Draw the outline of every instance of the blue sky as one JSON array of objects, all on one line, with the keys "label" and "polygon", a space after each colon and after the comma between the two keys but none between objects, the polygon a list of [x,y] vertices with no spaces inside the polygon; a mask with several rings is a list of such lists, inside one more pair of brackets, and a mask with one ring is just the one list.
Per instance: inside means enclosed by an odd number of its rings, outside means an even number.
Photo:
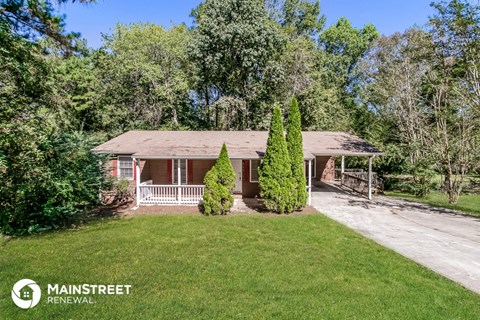
[{"label": "blue sky", "polygon": [[[117,23],[152,22],[166,27],[184,22],[189,25],[193,22],[189,16],[192,8],[196,7],[201,1],[197,0],[179,0],[175,1],[161,0],[128,0],[98,0],[97,4],[84,5],[68,3],[60,6],[59,10],[67,15],[67,30],[79,32],[87,39],[89,46],[96,48],[101,45],[101,33],[110,33],[111,28]],[[366,24],[373,23],[382,34],[391,34],[397,31],[402,31],[415,24],[424,25],[429,17],[433,12],[429,5],[432,0],[321,0],[321,11],[327,18],[327,25],[334,23],[339,17],[347,17],[355,27],[361,27]]]}]

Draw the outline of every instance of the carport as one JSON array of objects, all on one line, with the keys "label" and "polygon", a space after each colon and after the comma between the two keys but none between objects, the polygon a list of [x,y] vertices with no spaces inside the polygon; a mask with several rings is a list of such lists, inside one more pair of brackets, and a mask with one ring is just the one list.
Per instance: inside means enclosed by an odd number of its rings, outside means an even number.
[{"label": "carport", "polygon": [[[309,176],[308,186],[312,186],[310,179],[314,178],[313,185],[318,184],[321,182],[333,182],[335,179],[335,160],[340,159],[341,163],[339,180],[340,184],[366,196],[371,200],[372,198],[372,183],[373,177],[372,164],[375,157],[383,155],[382,152],[366,141],[356,136],[347,133],[339,132],[323,132],[322,136],[315,135],[314,132],[303,132],[304,148],[308,152],[313,155],[314,162],[313,166],[314,170]],[[345,157],[368,157],[368,169],[366,173],[358,173],[346,172],[345,161]]]}]

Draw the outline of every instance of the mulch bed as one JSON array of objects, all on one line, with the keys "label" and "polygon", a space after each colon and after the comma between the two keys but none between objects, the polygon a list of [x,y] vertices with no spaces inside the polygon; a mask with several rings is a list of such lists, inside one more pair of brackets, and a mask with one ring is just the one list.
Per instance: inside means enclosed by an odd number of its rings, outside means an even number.
[{"label": "mulch bed", "polygon": [[[174,205],[151,205],[141,206],[135,209],[135,204],[133,202],[125,204],[107,205],[96,208],[92,213],[92,215],[98,217],[119,216],[123,216],[145,214],[149,215],[154,214],[162,215],[163,214],[184,214],[188,215],[197,214],[201,214],[199,206],[188,206],[184,205],[180,206]],[[232,212],[229,214],[251,213],[274,214],[265,210],[261,204],[252,202],[249,202],[247,207]],[[301,214],[318,212],[312,206],[308,206],[291,214]]]}]

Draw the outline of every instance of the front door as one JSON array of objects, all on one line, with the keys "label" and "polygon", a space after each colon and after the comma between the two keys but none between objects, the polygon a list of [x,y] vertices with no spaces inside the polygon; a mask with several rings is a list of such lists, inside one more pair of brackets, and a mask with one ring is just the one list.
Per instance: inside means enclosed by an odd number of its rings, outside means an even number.
[{"label": "front door", "polygon": [[234,193],[242,193],[242,160],[231,160],[232,166],[236,176],[235,183]]}]

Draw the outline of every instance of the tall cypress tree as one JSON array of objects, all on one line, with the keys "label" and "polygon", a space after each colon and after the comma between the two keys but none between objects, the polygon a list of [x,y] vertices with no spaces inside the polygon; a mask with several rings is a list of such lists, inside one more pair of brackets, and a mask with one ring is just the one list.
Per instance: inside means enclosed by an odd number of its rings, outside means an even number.
[{"label": "tall cypress tree", "polygon": [[260,194],[267,209],[274,212],[281,213],[287,213],[291,212],[295,209],[294,188],[290,159],[284,134],[284,129],[281,112],[278,106],[275,105],[268,138],[266,151],[259,170],[259,180]]},{"label": "tall cypress tree", "polygon": [[296,208],[301,208],[305,206],[308,197],[306,189],[306,179],[304,171],[303,139],[301,129],[301,119],[297,99],[293,96],[287,121],[286,130],[287,131],[286,138],[287,147],[291,162],[292,178],[293,176],[295,187],[295,204]]}]

